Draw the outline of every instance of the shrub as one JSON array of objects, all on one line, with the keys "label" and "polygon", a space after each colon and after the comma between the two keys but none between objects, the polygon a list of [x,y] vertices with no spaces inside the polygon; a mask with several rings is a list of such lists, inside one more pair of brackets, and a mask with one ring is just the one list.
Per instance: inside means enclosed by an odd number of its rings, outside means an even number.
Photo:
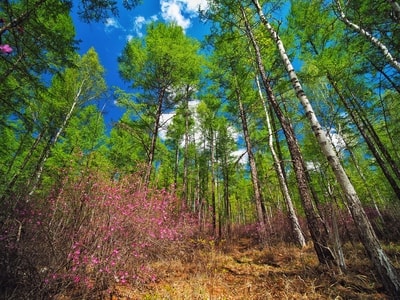
[{"label": "shrub", "polygon": [[50,196],[32,205],[17,208],[13,217],[13,222],[2,226],[5,233],[0,236],[4,243],[1,256],[3,276],[1,284],[8,282],[14,282],[13,292],[8,289],[4,293],[22,293],[40,298],[59,293],[72,292],[77,298],[98,298],[100,293],[116,282],[138,284],[156,280],[156,275],[148,266],[149,260],[157,258],[171,242],[179,242],[192,236],[198,227],[194,217],[188,212],[177,209],[179,200],[171,193],[166,190],[143,189],[135,176],[116,181],[93,175],[87,175],[77,179],[65,179],[61,188],[53,191]]}]

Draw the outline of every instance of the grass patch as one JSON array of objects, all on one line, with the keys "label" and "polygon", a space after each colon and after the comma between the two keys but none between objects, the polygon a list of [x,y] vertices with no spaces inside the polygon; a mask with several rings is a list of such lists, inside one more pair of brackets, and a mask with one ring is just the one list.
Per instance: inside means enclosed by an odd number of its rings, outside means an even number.
[{"label": "grass patch", "polygon": [[[164,258],[150,265],[157,275],[156,281],[142,286],[138,288],[116,287],[112,299],[152,299],[222,299],[336,299],[388,299],[371,270],[370,264],[365,257],[361,246],[357,245],[345,244],[349,269],[345,275],[338,274],[319,265],[312,246],[308,245],[304,250],[284,243],[262,249],[255,247],[248,241],[242,239],[231,243],[224,242],[216,246],[213,241],[192,241],[185,250],[177,249],[175,253],[180,253],[171,259]],[[390,249],[400,249],[392,244]],[[398,250],[392,251],[398,256]]]}]

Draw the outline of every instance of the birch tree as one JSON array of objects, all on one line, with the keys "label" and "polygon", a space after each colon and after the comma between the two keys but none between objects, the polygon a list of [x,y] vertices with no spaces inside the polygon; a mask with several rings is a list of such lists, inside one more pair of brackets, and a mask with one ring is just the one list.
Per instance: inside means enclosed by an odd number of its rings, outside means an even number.
[{"label": "birch tree", "polygon": [[[34,173],[26,185],[30,187],[29,195],[32,195],[36,189],[41,177],[45,163],[49,156],[52,149],[56,144],[68,125],[69,121],[76,112],[78,108],[100,97],[106,91],[106,85],[103,76],[104,69],[99,62],[97,54],[92,47],[84,56],[77,61],[77,68],[72,68],[65,70],[64,74],[55,77],[53,80],[49,101],[52,102],[53,97],[58,97],[60,111],[55,114],[50,108],[46,117],[49,123],[50,131],[47,142],[36,166]],[[54,105],[54,103],[48,103],[46,105]]]},{"label": "birch tree", "polygon": [[[391,141],[392,133],[388,129],[392,119],[387,107],[393,105],[388,101],[383,101],[382,94],[393,94],[388,85],[376,76],[371,76],[371,71],[364,65],[371,60],[360,55],[355,61],[353,51],[358,51],[358,44],[352,46],[351,40],[344,44],[339,35],[343,30],[343,24],[335,22],[335,18],[328,8],[316,5],[310,6],[308,2],[297,1],[293,4],[289,24],[291,28],[301,27],[305,29],[294,33],[299,40],[298,44],[301,50],[300,57],[305,62],[303,69],[308,75],[308,80],[319,81],[328,81],[331,86],[336,93],[340,103],[332,104],[340,111],[349,115],[352,123],[356,126],[361,136],[358,140],[367,144],[369,151],[375,158],[378,165],[381,169],[397,198],[399,194],[399,171],[396,161],[396,146]],[[303,17],[305,15],[316,18],[319,14],[318,26],[309,24],[308,19]],[[386,130],[380,130],[382,117],[385,123]],[[383,143],[383,139],[389,139],[390,143]],[[347,51],[343,51],[343,47],[350,47]],[[334,58],[336,64],[331,64]],[[380,86],[383,91],[377,91]],[[343,126],[349,128],[349,124]]]},{"label": "birch tree", "polygon": [[279,105],[275,97],[271,86],[265,71],[260,49],[252,31],[244,8],[240,6],[241,13],[246,27],[246,33],[249,38],[255,53],[255,60],[269,102],[273,108],[276,115],[279,120],[286,138],[291,156],[299,192],[306,216],[309,229],[314,246],[316,252],[320,263],[330,266],[335,258],[328,244],[329,236],[324,223],[322,219],[319,215],[314,204],[310,184],[306,172],[305,164],[301,152],[294,130],[290,121],[285,115]]},{"label": "birch tree", "polygon": [[400,281],[396,270],[387,255],[383,250],[377,237],[367,217],[356,192],[339,159],[318,120],[311,104],[301,85],[290,59],[289,59],[282,41],[276,31],[269,22],[264,14],[261,6],[258,0],[251,0],[261,21],[265,27],[271,38],[275,43],[294,90],[304,110],[316,138],[321,148],[335,175],[336,179],[341,187],[358,230],[358,233],[368,255],[381,278],[383,284],[388,292],[397,297],[400,293]]},{"label": "birch tree", "polygon": [[268,133],[268,142],[269,146],[274,162],[274,167],[276,171],[282,194],[285,201],[288,216],[292,230],[296,240],[300,247],[306,247],[306,241],[301,228],[299,222],[293,203],[289,188],[285,176],[284,171],[282,168],[280,160],[277,153],[275,149],[273,132],[272,131],[272,126],[270,120],[270,115],[268,109],[266,105],[259,81],[258,76],[255,79],[260,98],[260,101],[264,110],[267,125]]},{"label": "birch tree", "polygon": [[363,36],[368,40],[376,47],[377,47],[382,54],[385,59],[400,73],[400,63],[392,54],[389,50],[387,46],[381,42],[378,38],[374,37],[370,32],[359,25],[349,20],[345,13],[344,9],[342,7],[340,0],[335,0],[335,2],[338,13],[340,20],[350,28]]}]

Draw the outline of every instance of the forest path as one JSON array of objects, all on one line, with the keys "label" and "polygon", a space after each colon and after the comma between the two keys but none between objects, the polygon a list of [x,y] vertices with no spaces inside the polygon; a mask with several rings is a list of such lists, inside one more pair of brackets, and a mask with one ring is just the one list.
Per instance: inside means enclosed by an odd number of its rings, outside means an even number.
[{"label": "forest path", "polygon": [[161,259],[151,265],[157,276],[156,281],[136,288],[125,286],[116,286],[111,300],[156,299],[213,299],[241,299],[246,300],[267,299],[387,299],[381,288],[380,284],[376,282],[367,259],[362,259],[363,255],[361,248],[351,249],[348,259],[348,273],[344,275],[336,274],[319,265],[311,245],[302,250],[293,245],[283,244],[269,246],[262,249],[256,245],[249,239],[241,239],[230,243],[225,242],[215,245],[213,241],[202,240],[193,242],[192,246],[187,249],[179,249],[168,259]]}]

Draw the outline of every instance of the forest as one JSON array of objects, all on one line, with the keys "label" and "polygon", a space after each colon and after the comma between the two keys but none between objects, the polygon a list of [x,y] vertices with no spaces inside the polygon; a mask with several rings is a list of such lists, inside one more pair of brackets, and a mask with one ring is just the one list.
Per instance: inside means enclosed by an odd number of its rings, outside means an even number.
[{"label": "forest", "polygon": [[[211,28],[203,40],[191,39],[178,24],[155,21],[147,25],[145,35],[128,40],[121,53],[115,55],[120,77],[130,88],[107,86],[104,68],[94,47],[81,56],[71,12],[74,6],[84,22],[101,22],[125,8],[133,14],[142,1],[82,0],[7,0],[0,3],[0,299],[400,299],[400,147],[398,143],[400,115],[400,2],[393,0],[296,0],[284,1],[248,0],[209,0],[207,8],[198,13]],[[104,101],[112,101],[124,112],[121,118],[110,125],[104,119]]]}]

